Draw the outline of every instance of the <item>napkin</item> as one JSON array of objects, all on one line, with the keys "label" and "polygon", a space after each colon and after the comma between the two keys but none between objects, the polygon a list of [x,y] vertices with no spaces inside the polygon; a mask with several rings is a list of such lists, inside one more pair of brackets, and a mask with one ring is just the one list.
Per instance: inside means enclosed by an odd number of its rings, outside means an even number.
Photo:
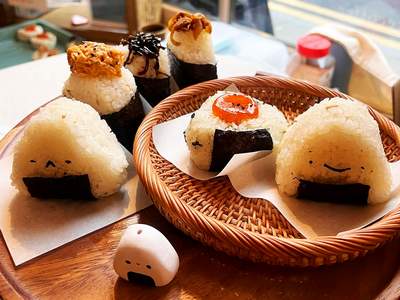
[{"label": "napkin", "polygon": [[399,76],[393,71],[380,49],[366,36],[362,33],[352,28],[337,24],[327,24],[312,29],[310,33],[319,34],[328,38],[343,46],[352,60],[353,64],[348,90],[349,95],[360,100],[381,112],[389,116],[393,115],[393,101],[394,89],[398,88],[396,84],[399,82]]}]

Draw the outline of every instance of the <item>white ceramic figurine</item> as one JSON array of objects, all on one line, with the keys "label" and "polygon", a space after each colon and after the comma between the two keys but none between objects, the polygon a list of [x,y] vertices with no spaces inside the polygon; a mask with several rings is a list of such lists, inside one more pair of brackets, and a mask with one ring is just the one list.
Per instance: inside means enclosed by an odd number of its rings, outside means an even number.
[{"label": "white ceramic figurine", "polygon": [[128,227],[124,233],[121,239],[114,258],[114,268],[117,274],[122,278],[129,281],[136,281],[157,286],[163,286],[172,281],[176,274],[179,266],[179,258],[174,248],[163,234],[153,227],[143,224],[135,224]]}]

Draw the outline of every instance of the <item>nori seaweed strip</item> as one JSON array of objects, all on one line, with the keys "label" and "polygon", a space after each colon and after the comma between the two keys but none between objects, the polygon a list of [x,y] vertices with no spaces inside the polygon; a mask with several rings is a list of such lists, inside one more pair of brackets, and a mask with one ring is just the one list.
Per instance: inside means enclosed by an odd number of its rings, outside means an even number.
[{"label": "nori seaweed strip", "polygon": [[368,197],[370,186],[358,183],[354,184],[334,184],[318,183],[300,179],[297,194],[297,198],[302,199],[307,199],[319,202],[329,202],[343,204],[368,205]]},{"label": "nori seaweed strip", "polygon": [[211,164],[209,170],[214,172],[222,170],[233,156],[234,154],[251,152],[263,150],[273,150],[273,141],[269,132],[265,129],[261,129],[245,131],[237,131],[216,129],[214,136]]},{"label": "nori seaweed strip", "polygon": [[135,81],[139,92],[153,107],[157,105],[160,101],[171,95],[170,77],[158,79],[159,78],[147,78],[135,76]]},{"label": "nori seaweed strip", "polygon": [[117,112],[110,114],[101,116],[107,123],[116,136],[118,140],[128,151],[132,152],[134,138],[137,130],[145,116],[142,104],[138,93],[138,91],[128,104],[124,108]]},{"label": "nori seaweed strip", "polygon": [[57,177],[24,177],[23,181],[28,190],[32,197],[47,199],[49,198],[64,199],[93,199],[95,198],[92,194],[88,175],[67,175],[69,176]]},{"label": "nori seaweed strip", "polygon": [[168,50],[168,53],[170,62],[171,74],[174,78],[177,84],[181,89],[194,84],[218,78],[217,75],[217,64],[196,64],[188,63],[178,59],[172,52],[173,51]]}]

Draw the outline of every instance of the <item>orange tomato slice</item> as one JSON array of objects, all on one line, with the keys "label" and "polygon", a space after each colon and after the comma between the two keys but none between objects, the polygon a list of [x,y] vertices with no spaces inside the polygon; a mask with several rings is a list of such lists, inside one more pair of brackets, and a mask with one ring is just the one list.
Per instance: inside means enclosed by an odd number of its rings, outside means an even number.
[{"label": "orange tomato slice", "polygon": [[34,24],[30,24],[26,26],[23,28],[27,31],[34,31],[36,29],[36,25]]},{"label": "orange tomato slice", "polygon": [[259,113],[258,104],[250,97],[243,94],[235,93],[227,93],[222,95],[215,100],[213,104],[212,110],[215,116],[228,123],[234,123],[238,125],[244,120],[257,118]]},{"label": "orange tomato slice", "polygon": [[45,32],[43,33],[36,36],[36,37],[40,39],[48,39],[48,35],[47,32]]}]

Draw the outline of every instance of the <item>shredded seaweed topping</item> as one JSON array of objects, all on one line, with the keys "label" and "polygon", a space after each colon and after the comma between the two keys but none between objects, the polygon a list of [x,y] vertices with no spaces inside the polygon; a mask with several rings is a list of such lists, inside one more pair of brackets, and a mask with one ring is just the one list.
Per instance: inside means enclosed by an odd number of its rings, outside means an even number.
[{"label": "shredded seaweed topping", "polygon": [[129,52],[127,59],[125,61],[124,65],[133,63],[134,55],[139,55],[145,57],[146,61],[145,68],[138,75],[144,75],[148,71],[149,65],[149,59],[156,59],[155,71],[159,71],[159,62],[158,58],[160,49],[166,49],[161,44],[161,39],[150,33],[139,32],[134,35],[130,35],[127,39],[122,39],[121,44],[125,46],[126,45],[128,46]]},{"label": "shredded seaweed topping", "polygon": [[179,12],[173,17],[168,21],[168,28],[171,32],[170,37],[171,42],[176,46],[179,46],[181,43],[175,40],[174,39],[174,35],[175,31],[192,31],[195,41],[204,29],[207,33],[212,33],[212,28],[211,24],[207,18],[202,14],[198,13],[194,14],[183,12]]}]

